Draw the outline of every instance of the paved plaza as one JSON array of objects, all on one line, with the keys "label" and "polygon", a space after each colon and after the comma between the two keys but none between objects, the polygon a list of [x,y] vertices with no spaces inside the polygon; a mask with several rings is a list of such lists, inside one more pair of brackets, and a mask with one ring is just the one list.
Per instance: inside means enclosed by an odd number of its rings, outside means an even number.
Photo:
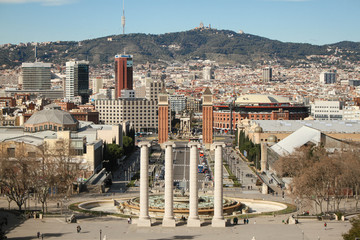
[{"label": "paved plaza", "polygon": [[[139,153],[135,153],[127,165],[113,175],[120,176],[107,194],[86,194],[74,195],[71,199],[53,200],[48,203],[48,211],[54,213],[61,213],[62,217],[47,217],[43,219],[25,219],[21,217],[17,217],[9,213],[5,213],[9,223],[6,227],[8,238],[21,240],[38,239],[36,235],[38,231],[43,234],[43,239],[91,239],[110,240],[115,239],[138,240],[167,240],[188,239],[225,240],[230,239],[252,240],[254,236],[256,240],[286,240],[290,239],[307,240],[316,240],[320,239],[333,240],[341,240],[343,234],[351,228],[349,221],[327,221],[327,229],[325,230],[323,221],[313,220],[299,220],[299,224],[291,225],[282,223],[291,215],[261,216],[250,218],[249,223],[244,225],[241,218],[238,225],[227,224],[226,228],[215,228],[211,226],[211,220],[203,221],[200,228],[187,227],[184,222],[178,222],[176,227],[162,227],[161,221],[152,219],[152,227],[138,227],[136,223],[137,219],[133,219],[133,224],[128,224],[126,219],[107,216],[98,217],[75,213],[79,218],[77,223],[65,223],[65,217],[69,217],[71,213],[66,209],[71,203],[95,200],[139,197],[139,187],[129,188],[124,194],[125,176],[121,173],[136,161]],[[244,188],[224,188],[224,196],[247,199],[260,199],[279,202],[294,203],[287,195],[284,199],[276,195],[262,195],[255,183],[256,178],[247,175],[252,173],[247,164],[232,152],[226,153],[237,158],[236,168],[241,169],[241,181]],[[7,209],[8,203],[5,198],[0,197],[0,208]],[[187,165],[184,151],[180,158],[185,161],[176,163]],[[179,173],[184,178],[183,168],[180,168]],[[77,225],[81,225],[81,232],[77,233]],[[30,206],[35,207],[36,203],[30,200]],[[10,208],[17,208],[12,202]],[[60,207],[57,205],[61,201]]]},{"label": "paved plaza", "polygon": [[[190,228],[184,225],[173,228],[166,228],[162,227],[160,222],[155,223],[153,227],[147,228],[145,227],[141,228],[137,227],[136,223],[128,224],[126,220],[109,217],[98,217],[78,220],[80,222],[70,224],[65,222],[63,218],[30,219],[24,222],[8,233],[8,238],[21,240],[36,239],[36,234],[38,231],[44,234],[44,239],[100,239],[100,230],[102,231],[102,240],[106,234],[106,240],[116,239],[139,240],[155,240],[196,239],[203,240],[235,239],[250,240],[254,237],[258,240],[282,240],[295,239],[316,240],[320,239],[333,240],[337,240],[342,239],[341,234],[348,231],[351,223],[347,222],[330,221],[325,231],[322,221],[312,220],[301,220],[299,224],[295,225],[286,225],[282,223],[284,216],[278,216],[276,217],[265,217],[251,218],[249,224],[245,225],[240,221],[241,224],[234,226],[230,225],[225,228],[212,228],[210,222],[205,222],[201,228]],[[82,229],[80,233],[75,232],[78,224]]]}]

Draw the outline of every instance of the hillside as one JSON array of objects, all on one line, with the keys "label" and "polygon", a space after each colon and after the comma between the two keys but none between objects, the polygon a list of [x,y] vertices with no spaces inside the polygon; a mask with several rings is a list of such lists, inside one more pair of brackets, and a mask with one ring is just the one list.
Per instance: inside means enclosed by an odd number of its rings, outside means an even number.
[{"label": "hillside", "polygon": [[[350,42],[341,42],[336,44],[319,46],[315,45],[298,43],[286,43],[249,34],[239,34],[232,31],[225,30],[203,29],[157,35],[145,34],[131,34],[110,36],[78,42],[52,42],[46,45],[44,44],[38,47],[38,57],[40,61],[63,64],[70,59],[88,59],[92,65],[95,65],[113,62],[114,56],[119,53],[123,53],[125,48],[127,53],[134,55],[134,59],[135,63],[139,63],[163,61],[182,61],[192,59],[207,59],[214,60],[220,63],[243,64],[253,65],[258,63],[262,64],[266,61],[276,61],[282,64],[287,65],[306,60],[306,56],[313,55],[332,55],[337,54],[341,59],[356,62],[360,61],[360,43]],[[12,45],[0,48],[0,65],[4,68],[13,67],[21,64],[21,62],[34,61],[34,46],[22,46]],[[338,47],[343,51],[334,51]],[[112,41],[107,40],[112,37]]]}]

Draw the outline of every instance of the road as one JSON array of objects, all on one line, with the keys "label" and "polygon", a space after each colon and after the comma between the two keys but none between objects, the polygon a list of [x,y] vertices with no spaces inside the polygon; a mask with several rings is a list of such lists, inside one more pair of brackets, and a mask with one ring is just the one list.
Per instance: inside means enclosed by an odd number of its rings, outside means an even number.
[{"label": "road", "polygon": [[[183,142],[176,142],[176,146],[174,149],[174,182],[179,182],[179,187],[183,187],[186,190],[188,190],[189,173],[190,155],[190,148],[187,147],[187,143]],[[201,189],[203,184],[202,184],[205,180],[205,174],[203,173],[198,173],[198,188]],[[198,165],[202,165],[200,157],[198,157]]]}]

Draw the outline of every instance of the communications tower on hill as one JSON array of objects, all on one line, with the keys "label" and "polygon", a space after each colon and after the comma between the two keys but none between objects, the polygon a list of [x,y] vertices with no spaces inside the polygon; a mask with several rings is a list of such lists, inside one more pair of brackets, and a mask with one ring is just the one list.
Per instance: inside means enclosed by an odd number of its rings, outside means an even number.
[{"label": "communications tower on hill", "polygon": [[123,14],[121,20],[123,30],[123,34],[125,34],[125,12],[124,1],[126,0],[123,0]]}]

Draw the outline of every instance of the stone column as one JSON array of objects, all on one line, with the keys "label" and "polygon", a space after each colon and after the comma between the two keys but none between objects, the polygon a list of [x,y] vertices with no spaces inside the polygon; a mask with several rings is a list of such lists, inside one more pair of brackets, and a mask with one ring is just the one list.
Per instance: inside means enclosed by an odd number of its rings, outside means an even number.
[{"label": "stone column", "polygon": [[262,194],[268,194],[268,187],[266,183],[262,183]]},{"label": "stone column", "polygon": [[261,143],[261,172],[265,172],[267,169],[267,147],[266,143]]},{"label": "stone column", "polygon": [[215,149],[215,155],[214,176],[214,214],[212,220],[212,227],[225,227],[226,223],[223,214],[223,168],[222,149],[226,145],[222,142],[217,142],[213,144],[213,148]]},{"label": "stone column", "polygon": [[194,142],[190,142],[188,145],[190,148],[190,160],[189,181],[190,190],[189,203],[189,214],[187,222],[187,226],[190,227],[200,227],[200,220],[198,214],[198,180],[197,176],[198,156],[198,150],[199,144]]},{"label": "stone column", "polygon": [[173,208],[173,148],[176,145],[172,142],[167,142],[164,144],[165,148],[165,192],[164,196],[165,204],[164,215],[162,225],[164,227],[175,227],[176,225],[174,217]]},{"label": "stone column", "polygon": [[139,216],[138,223],[137,225],[143,227],[150,227],[151,225],[151,220],[149,216],[149,212],[148,208],[149,202],[149,182],[148,178],[149,152],[149,147],[151,146],[149,142],[145,141],[146,142],[141,142],[137,145],[141,148],[140,159],[140,212]]}]

